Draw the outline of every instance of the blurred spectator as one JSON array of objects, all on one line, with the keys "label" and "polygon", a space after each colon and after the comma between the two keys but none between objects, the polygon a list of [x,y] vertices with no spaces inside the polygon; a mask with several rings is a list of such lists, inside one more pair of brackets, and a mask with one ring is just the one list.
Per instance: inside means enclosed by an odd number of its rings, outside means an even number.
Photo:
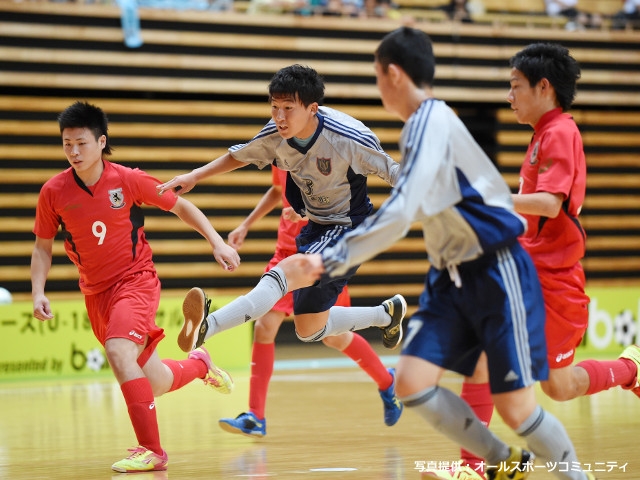
[{"label": "blurred spectator", "polygon": [[402,15],[397,6],[392,0],[364,0],[364,10],[367,17],[374,18],[383,18],[400,19]]},{"label": "blurred spectator", "polygon": [[233,7],[233,0],[137,0],[140,7],[144,7],[162,9],[185,10],[207,10],[220,11],[231,10]]},{"label": "blurred spectator", "polygon": [[124,43],[126,47],[131,49],[138,48],[143,44],[141,33],[140,21],[138,11],[138,6],[136,0],[117,0],[118,5],[121,13],[121,25],[123,33]]},{"label": "blurred spectator", "polygon": [[468,0],[450,0],[450,3],[441,7],[442,9],[447,15],[450,20],[459,22],[468,23],[472,23],[473,21],[468,6]]},{"label": "blurred spectator", "polygon": [[602,25],[602,16],[598,13],[590,13],[582,11],[578,8],[578,0],[545,0],[546,12],[549,16],[555,17],[562,16],[568,18],[564,29],[571,30],[581,30],[587,28],[600,28]]},{"label": "blurred spectator", "polygon": [[314,7],[306,0],[251,0],[247,12],[248,14],[271,13],[290,13],[294,12],[303,15],[312,15]]},{"label": "blurred spectator", "polygon": [[364,0],[326,0],[319,10],[319,13],[324,16],[339,16],[356,17],[365,16]]},{"label": "blurred spectator", "polygon": [[619,12],[615,14],[612,20],[612,28],[617,30],[622,29],[631,28],[640,29],[640,0],[625,0],[623,3],[623,8]]}]

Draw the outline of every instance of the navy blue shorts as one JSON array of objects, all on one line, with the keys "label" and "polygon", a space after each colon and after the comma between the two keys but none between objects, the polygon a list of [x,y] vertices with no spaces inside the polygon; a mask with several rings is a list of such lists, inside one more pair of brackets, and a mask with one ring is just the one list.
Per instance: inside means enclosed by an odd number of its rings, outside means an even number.
[{"label": "navy blue shorts", "polygon": [[[343,277],[330,278],[325,275],[315,285],[293,291],[294,307],[294,314],[317,313],[327,311],[335,304],[338,297],[349,280],[357,271],[359,265],[350,269]],[[329,225],[321,225],[310,221],[301,231],[296,240],[298,253],[320,253],[325,249],[335,245],[341,237],[352,230],[349,226]]]},{"label": "navy blue shorts", "polygon": [[425,288],[419,300],[419,309],[408,322],[402,354],[416,356],[448,370],[471,376],[481,352],[485,350],[488,360],[491,391],[495,393],[510,392],[548,378],[548,367],[546,354],[544,302],[536,270],[528,254],[517,243],[497,252],[458,266],[462,288],[456,287],[447,270],[430,269],[425,280]]}]

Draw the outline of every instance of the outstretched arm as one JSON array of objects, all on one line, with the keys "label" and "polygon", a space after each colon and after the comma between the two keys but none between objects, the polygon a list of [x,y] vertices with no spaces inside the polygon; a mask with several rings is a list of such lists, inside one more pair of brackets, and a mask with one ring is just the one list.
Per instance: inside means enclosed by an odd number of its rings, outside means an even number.
[{"label": "outstretched arm", "polygon": [[251,212],[236,229],[229,233],[228,240],[230,246],[237,250],[241,247],[251,226],[270,212],[281,203],[282,193],[282,188],[278,185],[273,185],[265,193],[256,206]]},{"label": "outstretched arm", "polygon": [[232,271],[240,265],[240,258],[236,250],[226,244],[222,238],[214,228],[202,211],[189,201],[183,198],[178,198],[176,204],[170,211],[175,214],[184,222],[202,235],[212,246],[214,258],[225,270]]},{"label": "outstretched arm", "polygon": [[198,182],[207,177],[231,171],[247,165],[246,163],[236,160],[228,153],[227,153],[203,166],[195,169],[188,173],[179,175],[168,181],[157,186],[158,194],[161,195],[167,191],[172,191],[177,195],[181,195],[190,191]]}]

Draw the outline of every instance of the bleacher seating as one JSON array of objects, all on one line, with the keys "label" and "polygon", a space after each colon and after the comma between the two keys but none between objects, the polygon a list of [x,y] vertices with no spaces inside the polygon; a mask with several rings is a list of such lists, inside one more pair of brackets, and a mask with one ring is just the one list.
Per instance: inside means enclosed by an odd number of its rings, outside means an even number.
[{"label": "bleacher seating", "polygon": [[[236,13],[141,10],[144,46],[132,51],[123,46],[118,10],[115,6],[53,3],[0,2],[0,232],[0,283],[20,298],[28,298],[33,216],[38,192],[43,182],[67,166],[61,148],[55,115],[78,98],[99,104],[110,117],[114,161],[145,169],[163,181],[218,157],[229,145],[248,140],[267,121],[266,85],[275,70],[294,62],[313,65],[327,80],[326,103],[362,119],[377,133],[388,152],[398,159],[397,143],[402,124],[380,106],[372,65],[372,53],[382,35],[400,25],[399,21],[377,19],[309,18],[290,16],[250,16]],[[566,32],[560,29],[545,30],[493,25],[453,25],[447,22],[417,23],[433,37],[438,64],[435,93],[457,109],[473,131],[482,132],[492,121],[495,125],[493,156],[511,186],[516,188],[518,169],[531,134],[530,127],[517,124],[506,102],[509,57],[529,42],[543,39],[565,43],[584,67],[574,115],[583,132],[589,167],[588,193],[582,215],[588,235],[588,253],[585,264],[589,281],[610,283],[640,281],[640,92],[640,53],[637,49],[640,34],[632,32]],[[242,269],[227,275],[214,264],[206,243],[172,215],[148,208],[146,227],[165,290],[183,291],[196,284],[218,293],[239,294],[255,284],[273,250],[278,211],[257,224],[242,251]],[[403,292],[415,306],[427,264],[419,229],[412,229],[408,237],[361,268],[350,287],[356,305],[385,299],[393,289]],[[240,223],[270,184],[270,173],[249,167],[204,181],[188,197],[204,210],[223,237]],[[63,253],[62,242],[56,242],[48,291],[62,295],[77,290],[76,272]],[[373,203],[378,207],[389,191],[381,180],[370,180]]]}]

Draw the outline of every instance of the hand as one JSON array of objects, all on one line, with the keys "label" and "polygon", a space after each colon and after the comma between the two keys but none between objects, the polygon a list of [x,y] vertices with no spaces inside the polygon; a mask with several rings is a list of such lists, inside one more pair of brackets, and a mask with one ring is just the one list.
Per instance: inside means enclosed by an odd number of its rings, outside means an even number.
[{"label": "hand", "polygon": [[33,316],[37,319],[43,321],[52,319],[54,316],[51,310],[49,301],[47,297],[43,294],[34,296],[33,305],[34,305]]},{"label": "hand", "polygon": [[228,242],[229,246],[230,246],[236,250],[239,250],[243,244],[246,237],[248,233],[248,228],[243,225],[239,225],[238,227],[229,233],[228,238]]},{"label": "hand", "polygon": [[307,271],[307,275],[315,276],[316,280],[322,275],[325,271],[323,260],[321,254],[307,254],[302,258],[305,263],[304,267]]},{"label": "hand", "polygon": [[324,270],[321,254],[307,254],[297,253],[282,260],[278,265],[284,272],[287,279],[288,292],[313,285],[321,276]]},{"label": "hand", "polygon": [[185,174],[179,175],[168,181],[162,184],[156,186],[159,195],[163,194],[167,191],[173,191],[175,195],[181,195],[188,192],[197,184],[194,173],[190,172]]},{"label": "hand", "polygon": [[304,219],[303,218],[303,217],[298,214],[293,208],[294,207],[285,207],[282,211],[282,217],[289,221],[293,223],[296,223]]},{"label": "hand", "polygon": [[221,247],[217,248],[214,252],[214,257],[224,270],[229,271],[233,271],[240,266],[240,257],[236,250],[227,244],[223,244]]}]

